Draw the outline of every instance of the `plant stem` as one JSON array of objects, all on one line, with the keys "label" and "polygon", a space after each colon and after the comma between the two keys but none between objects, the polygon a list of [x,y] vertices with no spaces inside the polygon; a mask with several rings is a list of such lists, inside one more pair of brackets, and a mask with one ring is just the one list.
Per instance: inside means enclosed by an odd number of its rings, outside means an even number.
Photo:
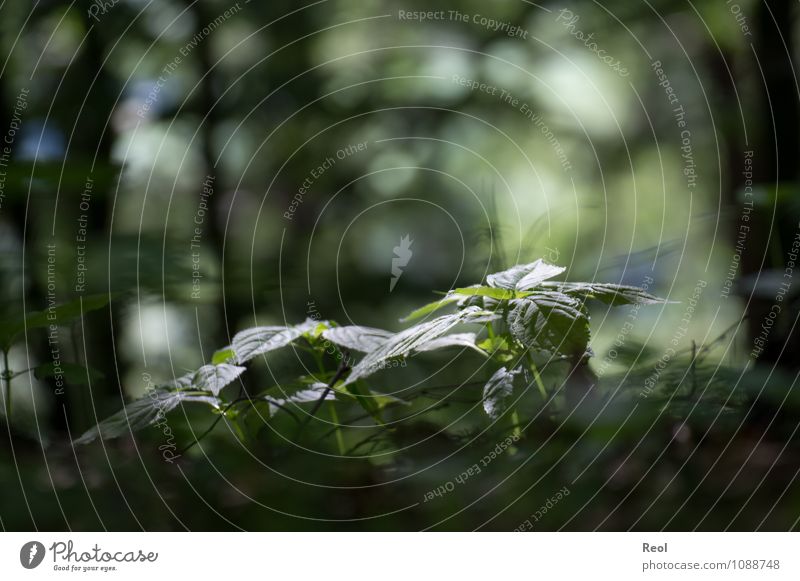
[{"label": "plant stem", "polygon": [[329,402],[330,417],[336,428],[335,433],[338,451],[341,456],[345,456],[345,446],[343,438],[342,431],[339,427],[339,419],[338,414],[336,410],[334,402]]},{"label": "plant stem", "polygon": [[3,349],[3,363],[4,367],[3,372],[3,377],[5,385],[5,409],[6,421],[9,426],[11,423],[11,418],[12,406],[11,401],[12,397],[11,392],[11,373],[9,365],[9,356],[8,349]]},{"label": "plant stem", "polygon": [[522,433],[520,425],[520,421],[518,413],[516,409],[514,409],[511,414],[511,419],[513,426],[513,432],[515,439],[519,439],[522,437]]},{"label": "plant stem", "polygon": [[537,367],[529,350],[526,355],[527,357],[529,366],[541,395],[546,402],[548,397],[546,388],[542,380]]}]

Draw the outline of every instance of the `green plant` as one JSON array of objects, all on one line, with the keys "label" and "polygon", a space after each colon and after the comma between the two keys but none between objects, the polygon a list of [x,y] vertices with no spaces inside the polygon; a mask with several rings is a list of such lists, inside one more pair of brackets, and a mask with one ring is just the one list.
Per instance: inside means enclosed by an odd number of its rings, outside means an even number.
[{"label": "green plant", "polygon": [[[488,361],[491,376],[483,382],[482,403],[486,414],[494,420],[504,414],[518,378],[531,374],[543,398],[549,397],[535,360],[567,360],[583,366],[591,355],[589,317],[586,302],[591,299],[611,305],[660,303],[664,301],[636,287],[609,284],[556,282],[551,280],[566,269],[539,260],[487,276],[486,284],[450,290],[444,297],[411,313],[404,321],[418,321],[413,325],[397,333],[360,326],[339,326],[333,322],[309,319],[299,325],[256,327],[236,333],[230,345],[214,353],[210,363],[173,381],[151,387],[147,397],[135,401],[84,433],[75,443],[87,443],[99,438],[115,438],[159,422],[165,414],[184,403],[207,404],[216,415],[231,422],[240,434],[249,413],[256,412],[262,419],[285,413],[296,421],[300,434],[326,401],[352,401],[380,426],[384,408],[404,402],[370,388],[366,381],[371,375],[419,353],[454,347],[471,350]],[[309,352],[318,366],[318,373],[299,375],[292,383],[269,388],[253,395],[234,397],[225,390],[246,370],[245,365],[254,359],[287,346]],[[452,332],[462,325],[478,325],[477,330]],[[339,430],[335,430],[340,453],[345,451]],[[355,363],[349,353],[358,351],[364,355]],[[333,424],[338,424],[335,407],[330,407]],[[450,313],[434,316],[438,310],[451,307]],[[300,416],[297,412],[305,405],[311,406]],[[514,418],[515,430],[519,430],[519,418]]]}]

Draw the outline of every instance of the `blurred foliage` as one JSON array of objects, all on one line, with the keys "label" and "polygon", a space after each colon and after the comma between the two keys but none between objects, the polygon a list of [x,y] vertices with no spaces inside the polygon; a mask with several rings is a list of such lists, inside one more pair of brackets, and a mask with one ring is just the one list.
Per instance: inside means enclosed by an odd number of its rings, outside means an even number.
[{"label": "blurred foliage", "polygon": [[[0,5],[0,317],[5,350],[4,379],[13,380],[13,411],[0,447],[0,526],[7,530],[127,529],[512,530],[520,527],[561,489],[570,492],[533,525],[534,530],[791,529],[799,518],[796,292],[790,288],[761,359],[752,357],[754,341],[774,302],[800,220],[793,135],[798,133],[791,62],[796,21],[790,2],[738,0],[751,33],[747,35],[724,1],[694,5],[674,0],[588,2],[328,0],[316,3],[179,0],[97,2],[50,0]],[[164,426],[79,448],[69,443],[155,386],[227,359],[214,351],[247,327],[288,325],[309,318],[400,331],[402,315],[496,271],[540,257],[568,267],[564,278],[639,287],[675,302],[647,307],[598,305],[577,341],[592,337],[590,368],[563,361],[539,362],[546,400],[529,376],[512,398],[518,421],[505,414],[488,423],[475,350],[446,358],[421,352],[404,367],[383,369],[369,379],[386,398],[377,412],[330,401],[298,442],[293,418],[272,409],[284,400],[257,402],[240,422],[215,421],[201,406],[175,404],[167,426],[179,460],[164,462]],[[283,384],[286,398],[310,388],[296,383],[298,365],[318,374],[313,354],[292,347],[252,361],[251,371],[236,379],[243,395]],[[732,291],[723,298],[746,198],[743,156],[755,151],[752,227]],[[698,182],[689,188],[674,107],[653,71],[659,60],[686,114]],[[576,25],[631,72],[622,78],[558,20],[564,9],[579,17]],[[587,406],[571,406],[560,387],[595,381],[597,396]],[[458,11],[468,19],[406,20],[400,11]],[[474,21],[476,15],[519,27],[525,39]],[[413,255],[395,276],[396,246],[406,239]],[[479,348],[495,354],[510,345],[484,336]],[[68,306],[46,319],[52,305]]]}]

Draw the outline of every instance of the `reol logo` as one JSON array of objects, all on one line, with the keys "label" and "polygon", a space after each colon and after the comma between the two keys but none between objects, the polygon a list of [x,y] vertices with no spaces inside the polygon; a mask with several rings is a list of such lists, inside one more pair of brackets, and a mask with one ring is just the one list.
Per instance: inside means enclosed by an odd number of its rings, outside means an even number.
[{"label": "reol logo", "polygon": [[44,545],[37,541],[32,541],[24,544],[20,551],[20,562],[23,567],[27,569],[33,569],[39,566],[44,559],[46,551]]}]

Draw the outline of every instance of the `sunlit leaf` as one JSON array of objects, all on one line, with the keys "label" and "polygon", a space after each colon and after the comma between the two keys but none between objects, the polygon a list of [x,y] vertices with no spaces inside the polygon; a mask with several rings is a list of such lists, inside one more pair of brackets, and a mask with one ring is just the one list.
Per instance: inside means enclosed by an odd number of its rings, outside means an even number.
[{"label": "sunlit leaf", "polygon": [[451,314],[445,315],[409,328],[394,335],[376,349],[370,352],[354,367],[345,384],[351,383],[362,377],[369,375],[383,368],[387,360],[397,357],[404,357],[419,347],[445,334],[456,325],[463,323],[485,323],[497,318],[496,314],[484,311],[476,307],[469,307]]},{"label": "sunlit leaf", "polygon": [[490,287],[521,291],[529,290],[539,285],[544,281],[554,277],[564,272],[565,268],[549,264],[540,259],[532,263],[524,265],[517,265],[507,270],[489,275],[487,277],[487,283]]},{"label": "sunlit leaf", "polygon": [[581,301],[560,293],[550,292],[511,301],[507,320],[511,334],[524,346],[533,350],[568,356],[586,354],[590,337],[588,317],[582,309]]},{"label": "sunlit leaf", "polygon": [[209,391],[216,396],[226,386],[232,382],[244,372],[247,368],[226,364],[218,365],[206,365],[197,370],[193,375],[190,387],[196,389],[204,391]]},{"label": "sunlit leaf", "polygon": [[517,368],[511,371],[507,370],[505,366],[496,371],[487,382],[483,390],[483,406],[484,410],[492,419],[496,419],[505,411],[507,398],[511,396],[513,391],[513,384],[515,376],[519,374],[522,368]]},{"label": "sunlit leaf", "polygon": [[668,301],[651,294],[638,287],[623,285],[599,283],[545,283],[545,287],[549,287],[571,296],[596,300],[612,306],[635,304],[662,304]]},{"label": "sunlit leaf", "polygon": [[326,339],[339,346],[365,353],[375,349],[385,342],[388,338],[392,336],[391,332],[380,329],[360,326],[347,326],[343,327],[337,327],[325,330],[321,335]]},{"label": "sunlit leaf", "polygon": [[87,431],[72,443],[77,444],[86,444],[96,439],[110,439],[120,437],[162,421],[167,413],[173,410],[182,403],[204,403],[219,410],[220,401],[215,397],[199,394],[188,393],[183,391],[172,391],[161,389],[153,389],[144,397],[128,404],[121,410]]},{"label": "sunlit leaf", "polygon": [[280,406],[284,406],[290,403],[296,404],[316,402],[325,394],[325,400],[336,400],[336,394],[334,390],[328,390],[328,386],[323,383],[316,383],[309,388],[297,391],[289,395],[284,395],[283,397],[265,396],[264,399],[269,402],[272,415],[276,413]]},{"label": "sunlit leaf", "polygon": [[285,347],[303,334],[305,330],[298,327],[267,326],[251,328],[241,331],[234,336],[230,349],[234,351],[237,363],[244,363],[262,354]]},{"label": "sunlit leaf", "polygon": [[417,352],[427,352],[450,347],[465,347],[474,350],[483,355],[487,354],[476,345],[477,334],[473,333],[457,333],[455,334],[447,335],[427,342],[419,346],[414,350]]},{"label": "sunlit leaf", "polygon": [[499,300],[508,300],[524,296],[529,293],[518,293],[512,290],[482,286],[474,286],[468,287],[454,289],[451,293],[467,296],[480,296],[492,298]]}]

